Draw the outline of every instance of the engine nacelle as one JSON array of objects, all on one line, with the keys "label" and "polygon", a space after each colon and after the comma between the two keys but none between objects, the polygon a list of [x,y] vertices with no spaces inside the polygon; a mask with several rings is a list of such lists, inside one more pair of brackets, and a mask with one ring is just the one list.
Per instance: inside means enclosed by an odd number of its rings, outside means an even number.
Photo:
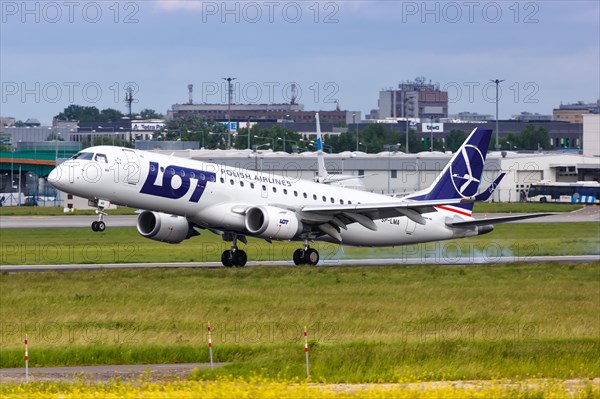
[{"label": "engine nacelle", "polygon": [[295,212],[271,206],[258,206],[250,208],[246,211],[245,220],[246,229],[255,236],[262,238],[268,239],[289,240],[294,238],[302,232],[303,225],[297,216]]},{"label": "engine nacelle", "polygon": [[187,219],[183,217],[163,213],[147,211],[143,211],[138,217],[137,222],[137,231],[144,237],[158,241],[174,244],[178,243],[193,236],[198,234],[191,226]]}]

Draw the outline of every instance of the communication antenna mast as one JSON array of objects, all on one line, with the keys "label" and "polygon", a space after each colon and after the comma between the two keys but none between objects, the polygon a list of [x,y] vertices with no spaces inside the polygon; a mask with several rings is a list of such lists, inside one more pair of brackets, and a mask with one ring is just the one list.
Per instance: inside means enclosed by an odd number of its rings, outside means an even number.
[{"label": "communication antenna mast", "polygon": [[290,103],[291,105],[295,105],[296,104],[297,96],[297,88],[295,83],[292,83],[291,88],[291,99]]},{"label": "communication antenna mast", "polygon": [[128,109],[128,115],[131,121],[132,117],[132,104],[134,100],[133,95],[133,89],[130,85],[126,90],[125,102],[127,103]]},{"label": "communication antenna mast", "polygon": [[188,104],[191,105],[193,104],[193,84],[188,84],[188,91],[189,97]]},{"label": "communication antenna mast", "polygon": [[231,82],[237,79],[236,77],[228,77],[226,78],[221,78],[226,81],[227,81],[228,85],[228,99],[227,128],[228,132],[227,133],[227,149],[231,149],[231,136],[232,132],[231,125],[231,107],[233,87]]},{"label": "communication antenna mast", "polygon": [[133,136],[131,131],[132,121],[132,103],[134,102],[133,93],[133,87],[129,86],[128,86],[126,90],[125,102],[126,102],[128,107],[129,125],[129,140],[131,144],[133,141]]}]

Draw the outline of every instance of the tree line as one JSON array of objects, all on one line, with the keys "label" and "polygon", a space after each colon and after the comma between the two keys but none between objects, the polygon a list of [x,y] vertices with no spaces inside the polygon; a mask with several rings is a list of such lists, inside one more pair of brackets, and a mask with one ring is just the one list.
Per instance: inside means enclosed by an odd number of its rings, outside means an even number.
[{"label": "tree line", "polygon": [[[241,128],[236,134],[228,135],[226,126],[222,123],[199,116],[190,115],[167,121],[164,127],[154,133],[154,140],[171,140],[196,141],[204,148],[226,148],[230,145],[235,149],[269,148],[275,151],[316,151],[316,144],[313,139],[304,139],[301,134],[281,125],[275,125],[268,129],[259,127],[256,123],[251,129]],[[376,153],[388,150],[406,152],[406,134],[395,130],[384,124],[371,124],[357,131],[352,130],[336,135],[324,135],[324,151],[334,153],[357,150],[370,153]],[[545,128],[532,125],[528,125],[521,133],[511,132],[500,139],[501,150],[534,150],[551,148],[549,135]],[[449,132],[444,139],[434,137],[432,144],[428,135],[420,138],[412,128],[408,134],[409,152],[413,153],[430,150],[455,152],[463,143],[469,132],[455,129]],[[115,121],[125,116],[121,111],[110,108],[100,110],[93,106],[70,105],[54,118],[61,120],[76,120],[84,122],[104,122]],[[163,118],[163,115],[151,109],[145,109],[134,115],[144,119]],[[490,149],[495,149],[495,139],[490,141]]]}]

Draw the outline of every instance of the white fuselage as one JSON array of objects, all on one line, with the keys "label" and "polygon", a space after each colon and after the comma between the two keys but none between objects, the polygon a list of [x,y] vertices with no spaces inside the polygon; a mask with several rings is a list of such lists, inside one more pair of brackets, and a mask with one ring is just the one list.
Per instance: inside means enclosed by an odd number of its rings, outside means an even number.
[{"label": "white fuselage", "polygon": [[[86,198],[107,200],[113,203],[141,209],[183,216],[197,225],[215,230],[248,234],[244,230],[244,208],[262,205],[297,210],[309,205],[346,204],[403,202],[404,200],[367,192],[284,177],[257,171],[229,167],[200,161],[117,147],[101,146],[89,148],[84,151],[106,156],[92,159],[75,159],[66,161],[54,170],[49,177],[49,181],[62,191]],[[348,224],[347,230],[341,229],[342,244],[357,246],[391,246],[466,237],[477,235],[476,228],[459,228],[446,226],[447,218],[472,219],[467,215],[461,215],[438,207],[437,211],[423,214],[426,223],[421,225],[404,216],[374,220],[378,230],[372,231],[358,223]],[[319,240],[333,241],[330,236],[324,235]]]}]

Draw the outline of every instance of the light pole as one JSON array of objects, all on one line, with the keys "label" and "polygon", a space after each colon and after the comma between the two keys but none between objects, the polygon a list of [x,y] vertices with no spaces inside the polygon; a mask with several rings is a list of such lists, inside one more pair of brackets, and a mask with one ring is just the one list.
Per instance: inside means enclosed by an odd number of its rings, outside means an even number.
[{"label": "light pole", "polygon": [[408,102],[410,99],[405,92],[403,100],[403,111],[406,123],[405,136],[406,134],[405,140],[406,138],[406,144],[405,148],[407,149],[405,151],[408,155],[409,151],[409,121],[407,113],[407,106]]},{"label": "light pole", "polygon": [[491,80],[491,82],[495,83],[496,87],[496,128],[495,126],[496,134],[496,142],[495,147],[496,151],[500,151],[499,136],[499,123],[498,114],[499,94],[499,84],[505,80],[494,79],[496,80]]},{"label": "light pole", "polygon": [[21,206],[21,175],[22,171],[21,169],[21,165],[19,165],[18,188],[18,206]]},{"label": "light pole", "polygon": [[252,116],[250,116],[248,117],[247,128],[247,148],[249,151],[251,147],[250,140],[250,134],[251,122]]},{"label": "light pole", "polygon": [[419,159],[420,159],[417,155],[416,159],[416,163],[417,181],[417,191],[421,190],[420,189],[420,176],[419,163]]},{"label": "light pole", "polygon": [[364,145],[365,147],[365,153],[368,153],[368,149],[367,144],[360,142],[359,141],[359,145]]},{"label": "light pole", "polygon": [[433,119],[432,117],[429,125],[430,133],[430,152],[433,152]]},{"label": "light pole", "polygon": [[[55,159],[59,158],[58,157],[58,147],[59,137],[61,134],[61,132],[57,132],[57,134],[55,136],[56,143],[55,150]],[[63,153],[64,155],[64,150]]]},{"label": "light pole", "polygon": [[308,151],[308,146],[314,146],[315,144],[316,143],[312,140],[308,139],[300,139],[297,141],[305,143],[307,151]]},{"label": "light pole", "polygon": [[353,117],[353,123],[355,131],[356,143],[356,150],[358,153],[359,149],[359,142],[358,129],[357,127],[355,117],[356,119],[356,114],[354,111],[352,115]]},{"label": "light pole", "polygon": [[274,138],[261,136],[254,135],[253,137],[259,139],[267,140],[271,140],[271,144],[273,151],[275,147],[275,140]]},{"label": "light pole", "polygon": [[57,165],[58,153],[58,141],[56,135],[53,134],[53,129],[54,128],[50,127],[47,129],[51,130],[51,135],[53,138],[55,142],[55,162]]},{"label": "light pole", "polygon": [[227,149],[230,149],[231,145],[231,104],[232,86],[231,81],[238,79],[234,77],[228,77],[226,78],[221,78],[224,80],[228,82],[228,115],[227,113],[228,122],[227,129],[228,127],[227,144]]},{"label": "light pole", "polygon": [[[14,152],[15,150],[14,145],[11,150],[11,191],[10,189],[11,195],[14,191]],[[12,194],[11,196],[11,206],[12,204]]]},{"label": "light pole", "polygon": [[[112,135],[111,133],[112,142],[112,146],[116,145],[115,144],[115,132],[116,134],[114,127],[108,127],[98,126],[97,129],[101,132],[108,131],[113,133]],[[108,130],[109,129],[111,130]]]},{"label": "light pole", "polygon": [[289,115],[286,115],[284,120],[283,123],[283,150],[285,153],[286,149],[286,122],[288,121],[289,117]]},{"label": "light pole", "polygon": [[[252,148],[254,154],[253,154],[255,158],[255,170],[258,171],[258,154],[257,150],[262,147],[269,147],[270,145],[270,143],[264,143],[266,144],[257,145],[253,145]],[[261,162],[261,172],[262,170],[262,160]],[[256,137],[258,136],[253,136]]]}]

